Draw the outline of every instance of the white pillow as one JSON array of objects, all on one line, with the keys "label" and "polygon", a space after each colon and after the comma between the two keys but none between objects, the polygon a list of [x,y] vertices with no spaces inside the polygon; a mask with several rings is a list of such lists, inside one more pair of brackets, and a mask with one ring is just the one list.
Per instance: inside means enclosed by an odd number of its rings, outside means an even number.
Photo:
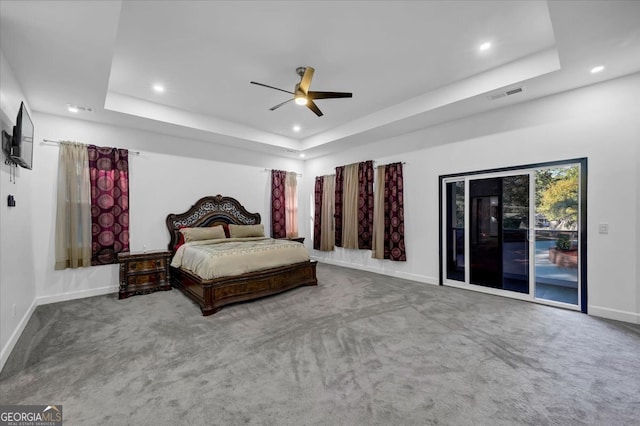
[{"label": "white pillow", "polygon": [[233,238],[261,237],[265,236],[264,232],[264,228],[263,224],[249,225],[238,225],[230,224],[229,227],[230,237]]},{"label": "white pillow", "polygon": [[185,228],[180,229],[180,232],[183,234],[185,242],[189,242],[193,241],[213,239],[222,239],[226,238],[222,224],[217,226],[207,227]]}]

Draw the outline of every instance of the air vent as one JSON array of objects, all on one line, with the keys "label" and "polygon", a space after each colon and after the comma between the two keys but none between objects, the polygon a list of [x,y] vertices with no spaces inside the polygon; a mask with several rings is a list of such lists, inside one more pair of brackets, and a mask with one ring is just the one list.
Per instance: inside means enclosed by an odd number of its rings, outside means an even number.
[{"label": "air vent", "polygon": [[487,96],[488,100],[495,100],[508,96],[514,95],[522,92],[526,89],[525,88],[521,86],[522,87],[518,87],[510,89],[505,91],[497,92]]}]

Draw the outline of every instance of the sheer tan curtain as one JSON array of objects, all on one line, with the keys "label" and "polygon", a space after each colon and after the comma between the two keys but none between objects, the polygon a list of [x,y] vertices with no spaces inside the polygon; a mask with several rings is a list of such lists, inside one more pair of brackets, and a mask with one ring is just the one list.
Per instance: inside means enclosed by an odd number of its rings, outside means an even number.
[{"label": "sheer tan curtain", "polygon": [[359,164],[345,165],[344,172],[343,207],[343,216],[342,243],[344,248],[358,249],[358,212],[359,190]]},{"label": "sheer tan curtain", "polygon": [[55,265],[55,269],[75,268],[91,266],[91,198],[88,153],[86,145],[64,142],[60,144],[58,172]]},{"label": "sheer tan curtain", "polygon": [[385,222],[384,215],[384,194],[385,168],[381,166],[376,168],[375,187],[375,200],[373,217],[373,239],[372,258],[380,259],[384,259],[384,226]]},{"label": "sheer tan curtain", "polygon": [[286,217],[285,221],[286,227],[286,238],[294,238],[298,237],[298,213],[297,190],[297,176],[295,172],[287,172],[285,180],[285,207]]},{"label": "sheer tan curtain", "polygon": [[320,250],[325,251],[330,251],[334,249],[335,239],[334,233],[335,231],[334,222],[335,200],[335,175],[328,176],[324,176],[321,213],[321,233]]}]

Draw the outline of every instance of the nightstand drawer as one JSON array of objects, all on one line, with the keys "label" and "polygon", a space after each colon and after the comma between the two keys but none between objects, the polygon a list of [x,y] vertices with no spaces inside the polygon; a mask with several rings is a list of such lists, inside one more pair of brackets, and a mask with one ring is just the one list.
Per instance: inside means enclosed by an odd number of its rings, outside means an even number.
[{"label": "nightstand drawer", "polygon": [[135,261],[129,261],[129,266],[128,268],[130,272],[147,271],[151,271],[164,269],[165,265],[165,258],[159,259],[154,259]]},{"label": "nightstand drawer", "polygon": [[147,284],[152,283],[166,282],[166,274],[163,270],[162,272],[148,273],[132,275],[127,276],[127,286],[143,285]]}]

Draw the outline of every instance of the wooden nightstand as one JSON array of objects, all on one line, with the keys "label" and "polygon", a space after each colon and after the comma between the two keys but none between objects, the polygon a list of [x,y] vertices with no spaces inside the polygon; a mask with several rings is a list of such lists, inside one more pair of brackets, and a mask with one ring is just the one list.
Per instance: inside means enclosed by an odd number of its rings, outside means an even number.
[{"label": "wooden nightstand", "polygon": [[171,252],[167,251],[154,251],[156,252],[136,253],[118,253],[118,259],[120,266],[120,274],[119,299],[123,299],[133,295],[145,294],[160,290],[171,290],[170,279],[170,260]]},{"label": "wooden nightstand", "polygon": [[294,241],[305,244],[304,243],[305,237],[297,237],[293,238],[282,238],[290,241]]}]

